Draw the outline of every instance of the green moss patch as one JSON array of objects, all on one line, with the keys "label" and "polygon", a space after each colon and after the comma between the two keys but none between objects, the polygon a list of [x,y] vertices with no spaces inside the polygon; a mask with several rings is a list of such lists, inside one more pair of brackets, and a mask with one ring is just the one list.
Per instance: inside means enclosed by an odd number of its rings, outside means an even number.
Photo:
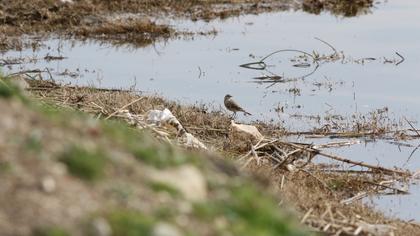
[{"label": "green moss patch", "polygon": [[154,181],[149,183],[149,186],[153,191],[158,192],[166,192],[172,196],[173,197],[179,197],[181,194],[178,190],[170,185],[167,184],[162,182],[158,182]]},{"label": "green moss patch", "polygon": [[204,203],[195,204],[194,208],[194,212],[198,218],[208,221],[217,218],[223,218],[227,220],[228,224],[225,230],[229,231],[234,235],[264,236],[267,235],[286,235],[293,236],[308,235],[303,231],[298,230],[297,224],[293,221],[291,216],[282,212],[274,203],[272,199],[263,195],[252,186],[232,186],[230,190],[230,195],[228,199],[217,199]]},{"label": "green moss patch", "polygon": [[107,158],[104,154],[97,150],[93,151],[88,150],[77,146],[72,146],[61,154],[59,160],[65,164],[68,168],[69,172],[73,175],[86,180],[94,180],[98,179],[103,176],[105,165],[106,167]]},{"label": "green moss patch", "polygon": [[154,219],[148,216],[138,212],[126,210],[118,210],[120,211],[115,211],[108,214],[107,219],[110,224],[114,236],[140,236],[138,235],[146,236],[151,235],[155,221]]},{"label": "green moss patch", "polygon": [[34,236],[70,236],[70,234],[65,230],[59,227],[44,227],[46,228],[41,228],[34,230],[35,231],[31,234]]},{"label": "green moss patch", "polygon": [[14,85],[7,81],[2,77],[0,75],[0,98],[10,98],[16,95],[19,95],[19,90]]}]

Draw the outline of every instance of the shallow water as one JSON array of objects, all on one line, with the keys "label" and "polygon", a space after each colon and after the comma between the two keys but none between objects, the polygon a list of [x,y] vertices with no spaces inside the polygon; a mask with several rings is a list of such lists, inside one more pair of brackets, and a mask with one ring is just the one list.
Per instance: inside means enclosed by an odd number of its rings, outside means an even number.
[{"label": "shallow water", "polygon": [[[67,59],[48,62],[44,60],[3,69],[7,72],[25,69],[39,69],[50,68],[56,80],[76,84],[118,88],[135,88],[147,94],[158,94],[170,99],[189,104],[200,103],[210,104],[215,109],[222,107],[224,95],[229,92],[244,108],[255,115],[251,117],[238,116],[243,121],[263,120],[283,124],[288,130],[305,130],[322,125],[310,120],[293,118],[295,114],[306,116],[336,114],[349,117],[353,114],[364,114],[377,109],[388,108],[388,116],[398,121],[404,116],[413,121],[420,121],[419,67],[420,63],[420,14],[420,2],[415,0],[399,0],[380,4],[372,9],[372,13],[352,18],[341,18],[327,14],[313,15],[302,12],[284,12],[245,16],[209,22],[170,21],[177,28],[203,31],[215,29],[220,33],[211,37],[197,36],[193,39],[178,39],[160,42],[146,48],[114,47],[94,42],[82,42],[53,39],[45,43],[49,46],[36,51],[8,52],[2,57],[31,56],[39,59],[47,55],[63,55]],[[329,55],[333,50],[313,37],[321,38],[346,55],[346,59],[373,57],[379,59],[361,64],[347,61],[344,65],[341,61],[322,64],[315,73],[308,77],[291,82],[272,85],[255,83],[253,78],[269,74],[263,71],[245,69],[237,65],[259,60],[273,51],[284,49],[297,49],[309,52],[315,51]],[[362,160],[372,164],[379,163],[387,167],[402,167],[417,171],[420,166],[420,151],[416,152],[407,164],[407,159],[414,147],[400,147],[383,140],[330,151],[355,160]],[[410,185],[410,195],[389,196],[372,198],[372,202],[387,213],[405,219],[414,219],[420,222],[420,207],[416,202],[420,194],[419,185]],[[282,53],[270,58],[270,70],[288,77],[295,77],[310,72],[312,68],[295,68],[287,60],[300,54]],[[383,63],[384,58],[399,60],[396,51],[405,57],[403,64]],[[57,75],[65,70],[76,73],[74,77]],[[276,113],[276,107],[284,107],[284,113]],[[332,140],[322,139],[314,142],[327,142]],[[417,145],[418,140],[410,142],[413,146]]]}]

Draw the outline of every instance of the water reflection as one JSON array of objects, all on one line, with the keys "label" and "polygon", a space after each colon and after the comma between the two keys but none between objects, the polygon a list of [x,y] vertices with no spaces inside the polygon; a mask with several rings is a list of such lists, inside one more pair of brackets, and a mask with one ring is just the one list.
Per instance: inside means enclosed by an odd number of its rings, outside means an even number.
[{"label": "water reflection", "polygon": [[325,1],[315,0],[304,0],[302,5],[304,11],[315,14],[320,14],[324,11],[328,11],[335,15],[347,17],[352,17],[366,14],[371,13],[371,8],[373,7],[374,1],[372,0],[356,0],[352,1],[340,0],[329,0]]}]

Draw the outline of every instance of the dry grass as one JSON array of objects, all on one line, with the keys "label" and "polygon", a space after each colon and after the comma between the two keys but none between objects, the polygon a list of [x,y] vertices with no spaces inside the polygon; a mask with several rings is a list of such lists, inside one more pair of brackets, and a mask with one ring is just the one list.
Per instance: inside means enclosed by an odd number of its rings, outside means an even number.
[{"label": "dry grass", "polygon": [[152,43],[157,39],[165,39],[169,38],[174,34],[174,30],[166,25],[159,25],[151,21],[146,19],[147,20],[121,20],[109,22],[96,26],[83,26],[76,30],[76,34],[84,38],[88,38],[89,37],[101,40],[105,40],[113,42],[113,44],[122,44],[128,42],[133,45],[140,47],[148,45]]},{"label": "dry grass", "polygon": [[[70,33],[82,27],[104,27],[107,25],[111,15],[123,15],[129,13],[134,13],[144,18],[155,17],[169,14],[179,16],[186,16],[195,19],[213,19],[217,17],[225,17],[242,13],[260,12],[278,8],[285,4],[273,1],[266,6],[258,6],[259,0],[229,1],[222,0],[208,1],[150,1],[146,0],[136,1],[125,1],[121,0],[103,1],[93,1],[81,0],[70,3],[60,3],[60,1],[38,0],[27,1],[23,0],[14,1],[10,0],[5,0],[0,3],[0,26],[3,30],[10,29],[15,29],[15,33],[21,33],[62,31]],[[108,33],[113,33],[113,31],[105,31]],[[120,25],[115,26],[121,29]],[[117,33],[122,33],[118,29]]]},{"label": "dry grass", "polygon": [[[82,87],[61,87],[54,83],[47,81],[39,81],[27,80],[31,85],[33,94],[42,99],[46,99],[62,106],[70,107],[78,109],[88,113],[95,114],[95,116],[105,118],[127,104],[139,98],[139,95],[132,91],[111,90]],[[168,108],[184,126],[186,130],[201,140],[205,143],[211,143],[217,149],[223,150],[226,145],[228,145],[227,132],[230,122],[230,118],[220,111],[211,111],[203,106],[199,107],[185,107],[173,102],[165,100],[160,97],[152,96],[148,96],[141,100],[141,102],[137,102],[127,108],[132,114],[145,114],[148,110]]]},{"label": "dry grass", "polygon": [[303,0],[302,6],[303,10],[315,14],[319,14],[323,11],[327,11],[331,12],[335,15],[340,15],[346,17],[350,17],[359,15],[369,13],[370,9],[373,5],[374,0],[355,0],[351,1],[343,0]]},{"label": "dry grass", "polygon": [[180,235],[190,235],[194,234],[206,236],[225,234],[230,235],[308,235],[303,228],[297,226],[296,218],[285,210],[276,208],[276,200],[264,191],[264,187],[241,174],[234,165],[213,156],[183,150],[163,142],[159,142],[145,132],[139,132],[119,122],[110,122],[93,119],[87,115],[72,109],[60,107],[44,101],[35,102],[25,96],[10,83],[0,78],[0,108],[3,112],[0,118],[0,148],[0,175],[2,179],[0,214],[5,217],[0,218],[0,235],[149,235],[164,223]]},{"label": "dry grass", "polygon": [[[285,165],[277,165],[270,157],[272,149],[263,148],[256,151],[257,156],[246,157],[240,164],[253,173],[266,179],[282,198],[284,203],[291,203],[300,213],[304,223],[310,226],[315,230],[329,234],[341,233],[345,235],[353,233],[365,222],[371,224],[383,224],[394,227],[396,235],[415,235],[420,233],[420,229],[418,225],[387,217],[371,208],[367,207],[359,201],[352,201],[347,205],[340,202],[362,193],[373,194],[384,191],[394,191],[391,187],[377,185],[385,180],[396,180],[393,176],[377,170],[361,172],[344,171],[339,173],[328,170],[338,168],[309,163],[295,172],[288,171]],[[210,111],[201,106],[187,107],[156,97],[145,97],[140,101],[128,107],[132,114],[144,114],[147,110],[168,108],[189,131],[225,158],[236,160],[245,154],[248,150],[239,149],[229,140],[228,133],[230,120],[223,111]],[[96,117],[105,117],[140,97],[132,92],[95,89],[91,88],[61,87],[53,83],[45,81],[30,81],[32,94],[42,100],[49,100],[61,106],[72,107],[92,114]],[[258,124],[259,129],[268,137],[273,136],[277,137],[286,131],[264,124]],[[301,150],[295,153],[295,160],[300,161],[304,155],[313,158],[307,151]],[[289,145],[288,148],[279,146],[284,152],[293,151]],[[396,178],[404,181],[405,178]],[[290,161],[291,165],[297,163]]]},{"label": "dry grass", "polygon": [[[55,33],[66,36],[77,37],[81,40],[86,37],[128,43],[133,43],[137,46],[144,46],[157,40],[192,32],[178,32],[174,35],[174,31],[167,25],[158,25],[148,20],[165,17],[185,17],[195,20],[203,19],[207,21],[218,18],[222,19],[243,14],[255,14],[266,12],[282,10],[299,9],[317,13],[322,10],[330,10],[335,14],[349,16],[354,15],[354,13],[369,9],[371,0],[348,1],[322,1],[321,5],[316,1],[270,0],[266,1],[254,0],[205,0],[201,1],[191,0],[186,1],[146,0],[133,1],[125,0],[112,0],[108,1],[96,0],[75,0],[71,3],[63,3],[57,0],[5,0],[0,2],[0,37],[20,36],[26,34],[48,35],[48,33]],[[7,43],[0,43],[0,50],[8,50],[16,47]],[[134,18],[123,20],[118,20],[119,16],[125,19],[128,14],[134,14]]]}]

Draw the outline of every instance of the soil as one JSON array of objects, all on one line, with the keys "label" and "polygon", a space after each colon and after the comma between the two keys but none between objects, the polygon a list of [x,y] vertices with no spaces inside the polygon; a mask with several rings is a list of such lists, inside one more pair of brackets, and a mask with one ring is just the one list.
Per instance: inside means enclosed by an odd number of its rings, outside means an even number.
[{"label": "soil", "polygon": [[[332,235],[337,234],[346,235],[356,231],[362,223],[390,226],[395,235],[415,235],[420,234],[420,226],[415,223],[403,221],[386,216],[365,205],[360,201],[353,201],[349,204],[342,203],[343,200],[351,198],[362,192],[370,194],[377,194],[379,190],[376,183],[393,178],[382,172],[371,171],[361,172],[344,171],[340,173],[328,170],[337,169],[338,166],[310,163],[298,171],[291,171],[283,166],[273,168],[273,163],[263,158],[259,163],[251,160],[247,166],[239,161],[250,149],[249,145],[239,145],[231,140],[229,135],[230,123],[230,118],[225,111],[209,111],[203,106],[185,106],[157,97],[146,97],[126,108],[130,113],[144,115],[150,110],[167,108],[173,113],[189,132],[202,141],[215,153],[225,159],[233,160],[254,175],[256,179],[262,179],[267,182],[274,193],[282,199],[280,205],[293,205],[304,223],[316,231]],[[67,107],[83,111],[98,117],[106,117],[133,101],[141,97],[134,92],[128,91],[119,91],[80,87],[63,87],[51,82],[27,80],[30,85],[31,94],[40,100],[56,104],[61,107]],[[262,123],[254,124],[265,137],[280,137],[287,134],[286,130]],[[164,130],[170,133],[171,139],[176,139],[176,131]],[[362,231],[359,235],[368,235],[367,231]],[[114,119],[122,119],[115,115]],[[291,150],[283,149],[286,153]]]},{"label": "soil", "polygon": [[0,175],[2,179],[0,215],[0,235],[60,236],[77,235],[209,235],[309,235],[308,231],[299,227],[295,215],[284,207],[281,211],[276,206],[279,199],[266,192],[267,183],[253,179],[238,170],[234,165],[212,154],[185,150],[153,138],[148,132],[140,132],[119,121],[98,120],[84,113],[42,100],[34,101],[6,80],[0,77],[0,108],[3,112],[0,121]]}]

